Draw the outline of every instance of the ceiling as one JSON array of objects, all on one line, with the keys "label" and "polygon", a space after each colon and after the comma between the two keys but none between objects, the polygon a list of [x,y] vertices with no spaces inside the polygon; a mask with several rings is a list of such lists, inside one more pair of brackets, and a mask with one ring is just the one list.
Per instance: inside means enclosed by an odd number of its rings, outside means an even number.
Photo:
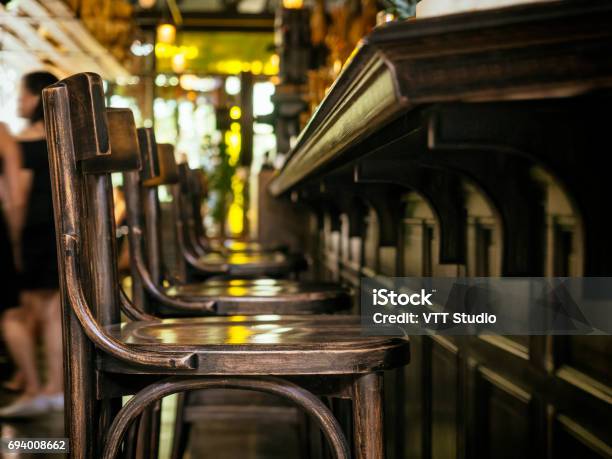
[{"label": "ceiling", "polygon": [[77,72],[90,71],[98,73],[106,79],[113,80],[128,78],[130,74],[119,61],[112,56],[105,47],[100,44],[81,22],[74,15],[71,9],[61,0],[20,0],[5,6],[0,5],[0,64],[23,72],[45,68],[54,71],[59,77]]},{"label": "ceiling", "polygon": [[[135,19],[139,26],[146,29],[155,26],[163,19],[172,19],[185,29],[212,30],[229,30],[240,31],[259,30],[257,31],[273,30],[274,12],[281,0],[171,0],[158,0],[153,8],[144,9],[136,6],[135,13]],[[178,22],[176,14],[178,10],[179,16]]]}]

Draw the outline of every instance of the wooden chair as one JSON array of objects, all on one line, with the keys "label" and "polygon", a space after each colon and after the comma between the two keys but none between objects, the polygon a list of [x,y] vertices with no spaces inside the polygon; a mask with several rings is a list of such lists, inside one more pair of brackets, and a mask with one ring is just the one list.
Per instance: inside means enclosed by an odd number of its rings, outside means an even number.
[{"label": "wooden chair", "polygon": [[[183,316],[243,314],[295,314],[336,313],[351,308],[350,291],[336,284],[317,282],[299,282],[294,280],[265,278],[251,279],[211,279],[204,282],[179,282],[168,275],[162,262],[161,242],[162,238],[157,187],[163,185],[170,187],[176,204],[180,198],[177,186],[178,171],[171,149],[157,148],[151,129],[141,128],[139,132],[139,143],[142,161],[145,166],[141,173],[134,171],[124,172],[124,186],[126,198],[128,226],[130,230],[130,245],[134,299],[139,309],[163,316]],[[181,239],[183,222],[181,218],[176,218],[176,226],[170,225],[178,234],[176,239]],[[146,167],[156,163],[160,166]],[[138,149],[138,144],[134,143],[134,149]]]},{"label": "wooden chair", "polygon": [[[355,443],[355,457],[372,459],[384,457],[381,371],[407,364],[410,344],[404,339],[362,336],[357,317],[343,316],[279,316],[274,318],[258,316],[218,317],[163,320],[140,320],[119,324],[119,306],[122,302],[117,280],[110,172],[139,169],[139,157],[133,151],[110,147],[101,77],[83,72],[66,79],[44,90],[45,118],[50,157],[63,308],[67,406],[66,419],[72,458],[114,458],[121,452],[123,439],[132,422],[146,407],[172,393],[221,387],[246,389],[276,394],[294,402],[318,422],[336,458],[349,458],[349,447],[337,421],[312,390],[353,400]],[[117,402],[120,396],[136,392],[120,410]],[[131,113],[124,109],[111,116],[131,117]]]},{"label": "wooden chair", "polygon": [[[171,184],[176,204],[187,204],[184,198],[186,169],[179,166],[180,185],[178,189],[167,177],[170,170],[175,177],[171,150],[166,150],[168,154],[164,159],[158,158],[158,166],[140,171],[131,171],[124,173],[124,189],[128,206],[128,224],[132,235],[144,234],[144,242],[132,237],[133,288],[145,290],[135,294],[138,307],[151,313],[167,316],[194,316],[211,315],[211,310],[206,307],[195,309],[193,301],[205,304],[217,300],[215,313],[223,315],[230,314],[298,314],[337,313],[349,308],[351,303],[350,292],[334,284],[272,279],[212,280],[202,283],[176,285],[169,288],[163,286],[163,280],[147,290],[143,281],[153,278],[152,273],[161,273],[163,264],[158,261],[156,266],[149,268],[145,263],[147,255],[153,260],[161,260],[160,247],[143,250],[153,241],[161,240],[159,233],[160,222],[150,217],[154,214],[143,207],[142,196],[153,195],[154,213],[157,209],[157,186]],[[180,397],[173,443],[173,457],[182,457],[191,424],[204,420],[232,416],[239,412],[241,417],[255,419],[265,417],[275,422],[294,425],[298,434],[303,434],[304,420],[290,404],[280,402],[277,398],[262,394],[254,396],[246,391],[194,391],[186,397]],[[163,152],[164,148],[155,148],[155,140],[152,131],[142,128],[140,134],[143,164],[155,164],[149,155]],[[143,415],[140,431],[155,432],[157,412]],[[189,301],[189,308],[173,307],[173,302],[177,297],[177,290],[181,301]],[[115,124],[109,115],[109,125],[112,149],[114,136]],[[183,218],[190,218],[181,212],[179,227],[187,228]],[[120,128],[124,132],[127,124],[123,119]],[[121,148],[129,148],[126,141],[121,141]],[[131,149],[136,152],[140,145],[134,144]]]},{"label": "wooden chair", "polygon": [[265,246],[254,240],[218,239],[208,237],[203,225],[202,204],[208,194],[208,182],[205,172],[200,169],[190,169],[188,163],[181,163],[179,167],[179,177],[181,196],[181,213],[185,228],[185,240],[189,242],[195,252],[201,255],[211,252],[218,252],[223,254],[236,253],[288,252],[288,246]]},{"label": "wooden chair", "polygon": [[[292,255],[277,251],[271,251],[243,253],[232,252],[228,253],[214,252],[208,252],[201,254],[196,253],[185,238],[185,233],[182,221],[179,217],[179,207],[180,195],[178,187],[179,181],[179,171],[175,159],[173,146],[169,144],[158,144],[156,149],[153,135],[140,135],[140,142],[147,151],[142,154],[146,156],[157,156],[160,175],[150,180],[145,180],[149,187],[164,185],[171,189],[174,199],[171,204],[173,216],[177,226],[176,238],[178,243],[179,253],[183,256],[187,266],[186,272],[197,278],[207,278],[213,275],[221,275],[237,277],[252,277],[265,276],[282,277],[305,269],[307,265],[302,256]],[[147,198],[145,202],[150,206],[159,206],[156,191],[153,198]],[[151,171],[155,172],[155,158],[144,163],[152,165]],[[154,214],[153,210],[149,211]]]}]

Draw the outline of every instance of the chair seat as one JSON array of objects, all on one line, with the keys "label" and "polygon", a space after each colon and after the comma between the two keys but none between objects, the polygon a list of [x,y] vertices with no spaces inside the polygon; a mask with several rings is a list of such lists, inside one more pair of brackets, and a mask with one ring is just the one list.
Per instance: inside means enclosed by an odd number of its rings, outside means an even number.
[{"label": "chair seat", "polygon": [[217,251],[223,253],[231,252],[246,253],[277,252],[281,252],[286,253],[288,249],[286,246],[268,246],[255,241],[244,241],[232,239],[227,239],[225,240],[210,240],[210,246],[213,251]]},{"label": "chair seat", "polygon": [[[238,314],[299,314],[330,313],[343,311],[351,308],[351,296],[348,290],[336,284],[317,282],[297,282],[290,279],[260,279],[210,280],[206,282],[188,284],[173,286],[165,291],[168,296],[186,300],[210,301],[214,299],[216,312],[223,315]],[[167,313],[176,316],[178,311],[174,309],[166,311],[167,307],[161,309],[163,316]],[[193,312],[184,313],[193,316]]]},{"label": "chair seat", "polygon": [[[362,334],[358,316],[341,315],[321,316],[284,316],[263,315],[196,318],[133,322],[108,326],[107,330],[114,338],[143,350],[149,350],[164,353],[189,352],[198,356],[195,370],[181,370],[187,374],[214,375],[274,375],[349,374],[364,373],[392,368],[407,363],[409,359],[409,341],[403,338],[366,336]],[[147,369],[126,364],[107,355],[100,364],[104,370],[132,373],[147,373]],[[178,370],[166,370],[170,374],[176,374]],[[151,370],[157,374],[161,370]]]},{"label": "chair seat", "polygon": [[305,262],[302,257],[289,255],[278,252],[244,253],[233,253],[225,254],[212,252],[198,258],[197,263],[194,268],[198,269],[200,266],[205,273],[216,269],[221,272],[227,269],[229,274],[235,276],[280,276],[285,275],[296,270],[305,268]]}]

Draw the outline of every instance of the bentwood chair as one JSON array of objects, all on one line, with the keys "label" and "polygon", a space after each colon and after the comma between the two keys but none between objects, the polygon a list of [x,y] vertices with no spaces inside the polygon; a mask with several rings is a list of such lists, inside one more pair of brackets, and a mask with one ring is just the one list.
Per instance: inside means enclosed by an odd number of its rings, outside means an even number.
[{"label": "bentwood chair", "polygon": [[266,246],[254,240],[216,239],[208,237],[203,225],[202,203],[208,195],[208,181],[205,172],[201,169],[191,169],[187,163],[181,163],[179,167],[179,173],[181,197],[181,213],[185,228],[185,239],[196,253],[203,255],[209,252],[217,252],[225,254],[232,253],[287,252],[288,248],[284,246]]},{"label": "bentwood chair", "polygon": [[[175,197],[171,204],[175,221],[178,226],[177,237],[179,254],[183,256],[187,266],[186,272],[196,278],[208,278],[215,275],[222,275],[230,277],[257,277],[264,276],[281,277],[303,270],[306,266],[305,260],[300,256],[284,253],[280,251],[271,252],[229,253],[212,252],[197,254],[184,238],[183,223],[179,217],[178,201],[179,195],[177,187],[179,180],[179,172],[174,156],[174,147],[169,144],[158,144],[156,149],[145,162],[145,175],[149,177],[150,173],[159,170],[159,177],[150,179],[145,181],[150,188],[164,185],[172,189],[172,193]],[[139,139],[142,145],[155,145],[148,131],[141,134]],[[157,199],[157,193],[152,197],[147,196],[146,204],[159,206]]]},{"label": "bentwood chair", "polygon": [[[169,394],[197,389],[236,388],[272,393],[292,401],[318,422],[336,458],[349,458],[349,447],[336,419],[312,391],[316,386],[331,395],[350,398],[353,403],[355,457],[372,459],[384,457],[383,443],[381,371],[408,363],[409,342],[405,339],[362,336],[357,318],[348,316],[313,316],[305,319],[295,316],[261,317],[219,317],[119,322],[120,291],[118,287],[110,173],[139,169],[139,157],[126,149],[111,149],[101,79],[98,75],[85,73],[72,76],[46,89],[43,94],[47,135],[49,145],[61,286],[66,373],[66,419],[72,458],[115,458],[121,453],[123,437],[134,419],[148,406]],[[136,393],[122,408],[118,409],[119,396]]]},{"label": "bentwood chair", "polygon": [[[150,270],[144,259],[160,260],[159,247],[151,247],[151,242],[161,240],[159,233],[160,223],[152,216],[156,214],[157,206],[148,212],[142,201],[142,195],[154,194],[152,201],[156,204],[157,191],[152,184],[172,186],[176,203],[184,202],[183,189],[185,182],[181,180],[179,189],[168,179],[170,171],[172,177],[176,177],[171,150],[155,147],[153,132],[142,128],[140,133],[141,161],[152,164],[150,154],[160,155],[167,153],[166,158],[157,161],[162,167],[157,172],[153,169],[141,174],[137,170],[124,173],[124,188],[127,204],[128,224],[131,235],[144,234],[144,241],[131,238],[133,266],[133,295],[139,308],[162,316],[195,316],[210,315],[212,311],[206,308],[195,309],[194,301],[204,305],[217,300],[215,313],[222,315],[231,313],[244,315],[280,313],[291,314],[339,313],[351,306],[350,292],[334,284],[272,279],[232,279],[212,280],[202,283],[176,285],[170,288],[162,286],[164,282],[158,282],[148,293],[143,279],[148,280],[161,271],[159,260]],[[181,396],[179,400],[173,445],[173,457],[181,457],[186,445],[191,424],[213,417],[217,419],[238,414],[243,418],[261,419],[293,425],[302,438],[305,430],[304,418],[289,404],[283,403],[274,397],[262,395],[256,397],[243,391],[194,391],[186,397]],[[111,149],[128,148],[137,152],[140,146],[136,143],[135,126],[131,136],[127,135],[129,122],[117,116],[114,108],[108,115]],[[140,432],[156,432],[158,412],[146,413],[141,424]],[[189,309],[172,307],[178,290],[181,301],[189,301]],[[147,443],[153,452],[157,446],[155,441]],[[185,168],[178,166],[178,175],[185,174]],[[179,219],[185,229],[184,214],[180,213]],[[140,218],[146,214],[149,218]]]},{"label": "bentwood chair", "polygon": [[[134,301],[140,309],[162,316],[188,316],[242,314],[296,314],[335,313],[351,308],[350,291],[336,284],[317,282],[301,282],[289,279],[255,278],[210,279],[203,282],[187,282],[179,276],[170,276],[162,261],[162,239],[157,186],[164,185],[170,188],[174,196],[173,205],[180,200],[178,185],[179,172],[172,150],[156,144],[152,129],[140,128],[138,132],[138,143],[133,142],[134,152],[140,148],[141,160],[144,165],[142,171],[131,171],[124,173],[124,189],[126,198],[132,268],[132,288]],[[178,216],[176,224],[169,227],[177,233],[170,240],[178,239],[181,246],[183,220]],[[126,139],[136,139],[134,134]],[[122,142],[130,142],[124,138]]]}]

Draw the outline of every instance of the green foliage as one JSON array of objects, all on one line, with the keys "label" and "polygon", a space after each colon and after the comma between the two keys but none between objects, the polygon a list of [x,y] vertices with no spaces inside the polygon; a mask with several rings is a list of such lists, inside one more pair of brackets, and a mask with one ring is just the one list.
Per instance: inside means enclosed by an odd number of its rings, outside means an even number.
[{"label": "green foliage", "polygon": [[214,167],[209,176],[209,181],[210,191],[215,197],[213,205],[211,209],[211,215],[214,221],[223,227],[224,224],[228,206],[231,201],[232,188],[231,190],[232,178],[236,171],[236,166],[232,166],[229,162],[229,157],[226,144],[222,141],[219,145],[213,161]]}]

